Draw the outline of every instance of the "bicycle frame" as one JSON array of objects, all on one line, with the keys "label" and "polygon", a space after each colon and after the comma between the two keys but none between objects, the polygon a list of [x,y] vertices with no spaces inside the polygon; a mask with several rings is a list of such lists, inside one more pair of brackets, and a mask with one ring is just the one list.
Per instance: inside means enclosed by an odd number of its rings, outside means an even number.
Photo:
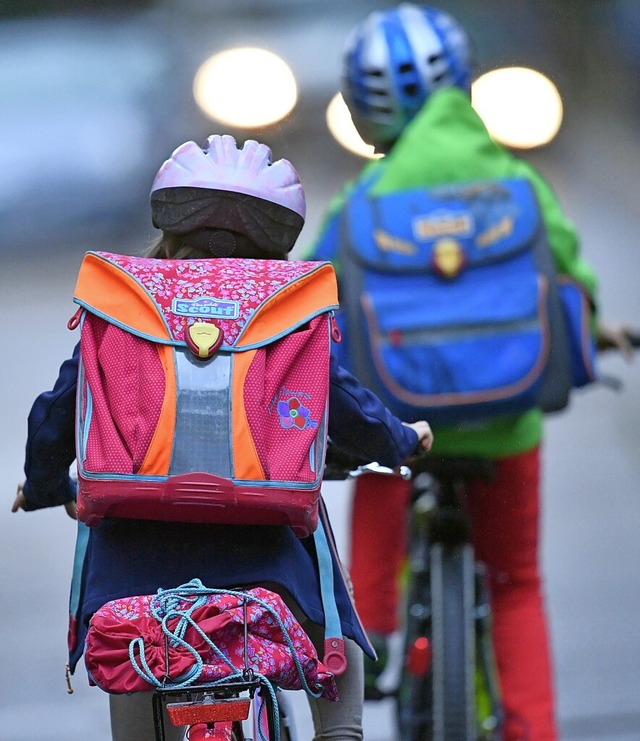
[{"label": "bicycle frame", "polygon": [[410,525],[405,614],[403,663],[398,690],[388,693],[395,695],[398,738],[404,741],[498,741],[502,719],[502,715],[490,633],[490,612],[483,565],[475,560],[467,518],[461,503],[467,481],[492,475],[491,462],[472,459],[454,459],[442,462],[424,455],[409,468],[393,470],[370,463],[349,473],[350,479],[364,474],[399,475],[412,480],[413,493]]},{"label": "bicycle frame", "polygon": [[405,741],[441,741],[454,738],[458,741],[496,740],[502,720],[490,632],[490,613],[484,576],[484,566],[476,561],[470,539],[469,524],[461,501],[467,480],[488,476],[488,462],[467,461],[431,462],[425,459],[414,472],[405,627],[405,668],[397,695],[397,718],[401,738]]}]

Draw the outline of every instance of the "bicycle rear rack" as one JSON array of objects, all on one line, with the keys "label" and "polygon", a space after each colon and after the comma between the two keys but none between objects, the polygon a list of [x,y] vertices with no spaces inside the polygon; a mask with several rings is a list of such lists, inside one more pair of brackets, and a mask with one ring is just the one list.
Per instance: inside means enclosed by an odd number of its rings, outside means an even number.
[{"label": "bicycle rear rack", "polygon": [[171,688],[159,688],[155,690],[153,698],[153,711],[156,734],[158,741],[165,741],[165,733],[163,707],[166,707],[168,718],[172,725],[177,726],[242,721],[249,717],[250,704],[256,692],[260,690],[261,684],[256,678],[246,681],[230,680],[222,683],[194,685],[193,687],[177,689]]},{"label": "bicycle rear rack", "polygon": [[[213,683],[196,683],[178,688],[170,686],[171,679],[169,671],[169,639],[165,634],[165,685],[155,689],[153,697],[153,712],[156,737],[159,741],[165,741],[165,729],[163,708],[166,708],[168,719],[173,726],[192,726],[203,724],[212,727],[217,723],[225,723],[242,722],[249,717],[251,702],[256,694],[264,686],[250,667],[248,659],[248,631],[247,598],[243,596],[243,664],[242,679],[237,676]],[[268,709],[267,722],[271,728],[273,724],[273,703],[269,693],[262,693]]]}]

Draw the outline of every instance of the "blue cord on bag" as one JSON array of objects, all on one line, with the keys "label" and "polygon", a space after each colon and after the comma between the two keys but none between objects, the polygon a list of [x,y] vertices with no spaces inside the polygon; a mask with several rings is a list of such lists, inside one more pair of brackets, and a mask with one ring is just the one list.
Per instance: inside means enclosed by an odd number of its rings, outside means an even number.
[{"label": "blue cord on bag", "polygon": [[[193,619],[192,615],[195,610],[207,604],[207,598],[211,595],[233,595],[260,605],[271,614],[280,629],[294,663],[303,688],[308,695],[318,699],[322,693],[322,687],[319,683],[314,690],[310,688],[289,634],[277,612],[266,602],[244,591],[205,588],[200,579],[195,579],[182,586],[171,589],[159,589],[157,594],[151,599],[150,608],[152,616],[161,624],[162,630],[170,645],[182,647],[193,656],[194,664],[189,670],[173,680],[169,677],[159,680],[152,672],[146,660],[144,638],[140,636],[129,643],[129,658],[134,669],[138,675],[150,684],[158,688],[180,689],[194,684],[200,677],[204,668],[204,662],[197,650],[184,639],[187,629],[192,626],[207,645],[224,664],[229,668],[231,677],[245,678],[243,672],[234,665]],[[273,705],[275,717],[278,718],[278,704],[275,690],[270,680],[259,672],[251,670],[256,679],[267,689]],[[261,741],[267,741],[263,734],[260,721],[265,705],[264,700],[260,705],[258,713],[258,723]],[[211,682],[212,686],[229,680],[229,676]],[[177,622],[172,630],[169,626],[168,622],[177,618]],[[279,728],[276,726],[276,737],[273,741],[279,741]]]}]

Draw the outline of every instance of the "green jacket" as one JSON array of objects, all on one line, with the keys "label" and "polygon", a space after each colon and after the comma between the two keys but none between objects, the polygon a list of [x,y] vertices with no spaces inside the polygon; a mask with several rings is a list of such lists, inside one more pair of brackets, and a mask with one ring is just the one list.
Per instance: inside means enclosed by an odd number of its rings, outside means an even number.
[{"label": "green jacket", "polygon": [[[434,95],[407,127],[402,136],[384,158],[368,163],[358,179],[379,173],[370,192],[378,195],[414,187],[434,186],[450,182],[519,177],[528,179],[534,187],[548,233],[550,243],[559,271],[572,276],[585,286],[594,298],[596,290],[596,276],[579,255],[579,241],[575,228],[564,214],[552,189],[530,164],[516,157],[491,139],[483,123],[472,107],[468,96],[457,88],[443,90]],[[499,458],[525,451],[537,445],[541,441],[543,415],[540,410],[532,410],[524,414],[435,430],[434,454],[449,455],[477,455]],[[349,183],[331,203],[324,228],[337,218],[353,185]],[[307,252],[307,257],[314,257],[313,247]]]}]

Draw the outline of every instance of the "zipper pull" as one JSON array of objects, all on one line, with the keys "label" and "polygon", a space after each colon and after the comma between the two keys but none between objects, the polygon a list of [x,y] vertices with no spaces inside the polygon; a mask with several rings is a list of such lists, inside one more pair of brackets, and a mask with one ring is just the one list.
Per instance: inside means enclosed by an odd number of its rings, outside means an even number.
[{"label": "zipper pull", "polygon": [[342,336],[341,332],[336,322],[335,315],[331,313],[330,321],[331,327],[331,336],[333,341],[337,343],[341,342]]},{"label": "zipper pull", "polygon": [[83,310],[80,306],[75,313],[69,320],[67,324],[68,330],[75,330],[79,326]]}]

